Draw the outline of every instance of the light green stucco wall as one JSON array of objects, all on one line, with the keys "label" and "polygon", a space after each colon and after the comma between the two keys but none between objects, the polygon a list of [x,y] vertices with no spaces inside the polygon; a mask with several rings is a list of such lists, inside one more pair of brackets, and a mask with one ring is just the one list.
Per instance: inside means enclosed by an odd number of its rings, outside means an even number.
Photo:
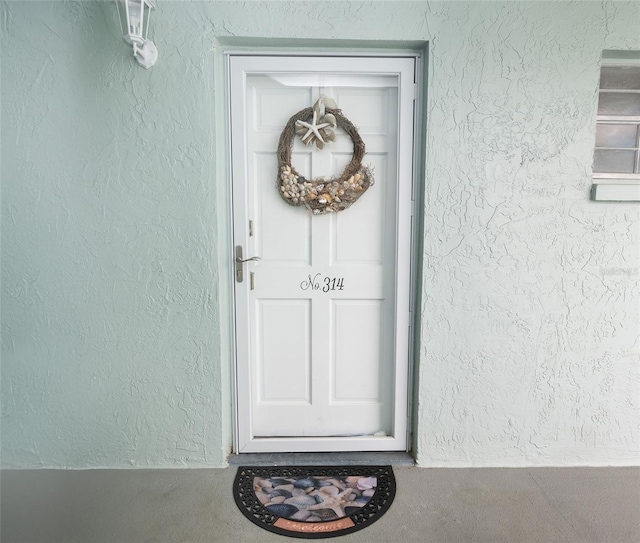
[{"label": "light green stucco wall", "polygon": [[588,202],[599,60],[602,49],[640,49],[639,2],[160,2],[152,20],[152,36],[160,51],[159,64],[147,71],[138,67],[120,37],[112,2],[2,2],[2,129],[2,463],[8,467],[132,467],[224,465],[231,441],[227,181],[222,157],[224,126],[216,38],[300,38],[347,40],[404,40],[430,42],[427,112],[423,299],[415,438],[420,465],[636,464],[640,447],[637,343],[638,207]]},{"label": "light green stucco wall", "polygon": [[[191,41],[200,24],[177,5],[165,3],[154,24],[163,60],[149,72],[138,67],[121,39],[113,2],[11,2],[3,4],[2,57],[2,104],[3,296],[2,431],[3,463],[12,466],[125,466],[222,465],[229,440],[229,423],[225,421],[222,363],[228,363],[229,353],[221,353],[221,319],[226,319],[220,301],[214,146],[212,30]],[[193,5],[194,17],[203,16],[203,6]],[[165,42],[160,33],[175,37]]]}]

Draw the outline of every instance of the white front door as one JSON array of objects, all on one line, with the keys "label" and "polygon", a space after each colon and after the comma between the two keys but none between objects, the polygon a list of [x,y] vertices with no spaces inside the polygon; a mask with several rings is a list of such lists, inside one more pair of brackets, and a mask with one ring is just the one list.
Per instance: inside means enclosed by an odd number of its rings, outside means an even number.
[{"label": "white front door", "polygon": [[[234,257],[253,258],[235,269],[237,447],[240,452],[383,450],[406,450],[409,360],[412,203],[414,80],[416,58],[229,56],[233,197]],[[312,215],[306,208],[287,205],[278,192],[277,146],[283,127],[296,112],[313,105],[321,95],[329,95],[358,130],[367,148],[363,163],[372,167],[375,183],[352,207],[338,213]],[[353,141],[338,127],[336,140],[319,150],[295,140],[292,164],[306,179],[339,176],[353,155]]]}]

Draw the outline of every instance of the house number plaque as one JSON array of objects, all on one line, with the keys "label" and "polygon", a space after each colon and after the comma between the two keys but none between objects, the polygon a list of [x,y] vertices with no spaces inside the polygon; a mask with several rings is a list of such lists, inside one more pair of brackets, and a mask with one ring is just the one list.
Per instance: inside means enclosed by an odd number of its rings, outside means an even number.
[{"label": "house number plaque", "polygon": [[308,279],[300,283],[300,288],[305,291],[307,290],[327,292],[338,290],[342,291],[344,287],[344,277],[332,277],[324,276],[320,273],[318,273],[313,276],[309,274]]}]

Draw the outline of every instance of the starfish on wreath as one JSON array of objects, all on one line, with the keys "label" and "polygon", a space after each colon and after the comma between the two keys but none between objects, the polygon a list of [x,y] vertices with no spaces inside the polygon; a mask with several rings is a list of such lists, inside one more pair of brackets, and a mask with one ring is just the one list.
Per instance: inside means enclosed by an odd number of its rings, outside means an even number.
[{"label": "starfish on wreath", "polygon": [[334,115],[330,113],[325,113],[325,105],[337,110],[337,106],[333,100],[327,97],[322,96],[313,106],[313,116],[310,122],[306,122],[302,120],[296,120],[296,132],[300,137],[302,142],[308,145],[314,142],[318,149],[323,149],[325,143],[335,140],[335,134],[334,130],[337,125],[336,119]]}]

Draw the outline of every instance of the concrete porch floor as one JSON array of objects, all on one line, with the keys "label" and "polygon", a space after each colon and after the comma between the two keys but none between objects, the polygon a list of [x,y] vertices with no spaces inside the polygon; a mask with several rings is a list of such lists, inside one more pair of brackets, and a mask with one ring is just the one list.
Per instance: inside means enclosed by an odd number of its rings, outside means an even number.
[{"label": "concrete porch floor", "polygon": [[[346,542],[505,543],[595,542],[640,543],[640,468],[423,469],[396,465],[397,495],[391,509],[377,522],[364,530],[333,540]],[[238,543],[294,541],[260,529],[244,518],[233,502],[231,489],[237,466],[226,469],[39,471],[3,471],[1,483],[1,543],[64,543],[213,542]]]}]

